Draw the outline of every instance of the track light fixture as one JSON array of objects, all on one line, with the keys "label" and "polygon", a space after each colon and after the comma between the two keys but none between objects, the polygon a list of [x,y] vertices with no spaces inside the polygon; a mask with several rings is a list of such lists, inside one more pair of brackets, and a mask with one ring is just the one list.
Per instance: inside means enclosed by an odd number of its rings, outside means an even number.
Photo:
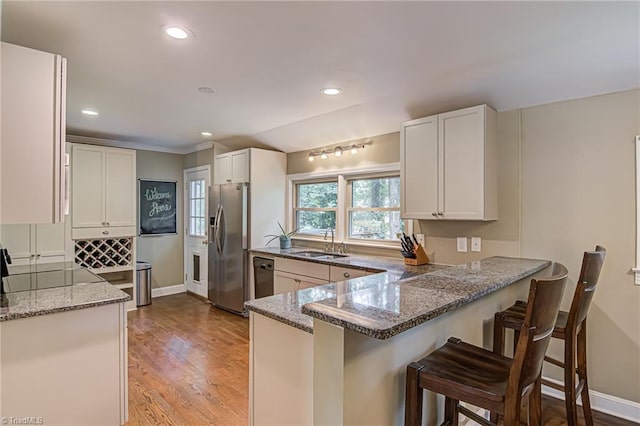
[{"label": "track light fixture", "polygon": [[373,141],[369,141],[359,144],[354,144],[346,146],[338,146],[334,148],[324,149],[319,150],[321,151],[313,151],[308,154],[308,161],[313,162],[317,156],[321,158],[321,159],[325,160],[329,158],[329,153],[333,153],[334,157],[342,157],[345,151],[349,151],[352,155],[357,153],[365,148],[365,145],[371,145]]}]

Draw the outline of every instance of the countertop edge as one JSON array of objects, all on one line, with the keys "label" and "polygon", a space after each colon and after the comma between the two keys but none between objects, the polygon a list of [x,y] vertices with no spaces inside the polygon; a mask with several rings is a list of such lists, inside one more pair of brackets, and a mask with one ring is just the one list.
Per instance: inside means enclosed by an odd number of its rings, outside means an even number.
[{"label": "countertop edge", "polygon": [[388,339],[409,329],[422,324],[437,317],[454,310],[460,307],[473,302],[483,297],[537,273],[549,267],[553,262],[540,260],[544,262],[523,274],[519,274],[514,277],[510,277],[502,282],[498,282],[493,286],[477,293],[456,300],[436,309],[422,313],[413,318],[404,321],[387,328],[370,328],[336,316],[338,311],[327,306],[314,302],[302,306],[301,312],[312,317],[343,328],[371,337],[382,340]]},{"label": "countertop edge", "polygon": [[58,307],[47,309],[43,309],[31,312],[24,312],[4,314],[0,314],[0,322],[4,322],[19,319],[41,316],[61,312],[65,312],[101,306],[117,303],[123,303],[132,300],[130,296],[123,292],[124,296],[117,298],[104,300],[76,305]]}]

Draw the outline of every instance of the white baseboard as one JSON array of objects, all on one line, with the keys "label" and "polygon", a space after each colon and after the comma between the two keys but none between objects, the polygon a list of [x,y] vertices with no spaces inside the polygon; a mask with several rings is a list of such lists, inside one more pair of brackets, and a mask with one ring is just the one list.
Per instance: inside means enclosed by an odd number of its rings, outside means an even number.
[{"label": "white baseboard", "polygon": [[152,289],[152,298],[187,292],[185,284],[178,284],[174,285],[165,287],[155,288]]},{"label": "white baseboard", "polygon": [[[590,390],[589,394],[592,409],[601,412],[638,423],[640,423],[640,403],[623,399],[596,391]],[[543,385],[542,393],[544,394],[564,401],[564,393],[553,388]],[[545,379],[558,384],[562,384],[564,382],[545,377]],[[581,405],[581,400],[579,397],[578,404]]]}]

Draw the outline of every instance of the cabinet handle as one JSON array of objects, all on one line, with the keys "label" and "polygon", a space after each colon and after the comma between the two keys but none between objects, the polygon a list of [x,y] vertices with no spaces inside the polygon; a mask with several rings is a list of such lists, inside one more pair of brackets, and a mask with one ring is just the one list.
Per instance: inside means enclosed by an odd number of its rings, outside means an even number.
[{"label": "cabinet handle", "polygon": [[343,275],[345,278],[349,278],[350,277],[350,273],[346,272],[344,272]]},{"label": "cabinet handle", "polygon": [[301,283],[301,279],[294,279],[294,283],[295,282],[299,284]]},{"label": "cabinet handle", "polygon": [[230,179],[226,179],[227,184],[228,183],[231,183],[233,181]]},{"label": "cabinet handle", "polygon": [[442,212],[438,212],[439,217],[440,216],[444,216],[444,213]]},{"label": "cabinet handle", "polygon": [[41,256],[41,254],[37,254],[36,257],[36,258],[40,258]]},{"label": "cabinet handle", "polygon": [[106,226],[110,226],[110,223],[108,222],[106,222]]},{"label": "cabinet handle", "polygon": [[33,259],[37,256],[35,254],[31,254],[30,257],[32,259]]},{"label": "cabinet handle", "polygon": [[109,233],[109,231],[105,231],[107,230],[103,231],[102,232],[103,235],[108,235]]},{"label": "cabinet handle", "polygon": [[435,211],[434,213],[433,211],[432,216],[437,217],[437,213]]}]

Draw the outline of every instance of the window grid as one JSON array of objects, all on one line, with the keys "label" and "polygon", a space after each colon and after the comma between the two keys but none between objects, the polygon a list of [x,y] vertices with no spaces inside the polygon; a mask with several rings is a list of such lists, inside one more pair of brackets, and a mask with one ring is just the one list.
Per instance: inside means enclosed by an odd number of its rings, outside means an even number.
[{"label": "window grid", "polygon": [[[293,228],[299,229],[301,221],[300,216],[309,213],[330,213],[334,219],[334,227],[337,241],[350,241],[355,243],[380,244],[397,242],[402,232],[412,233],[412,221],[405,221],[400,216],[400,202],[399,171],[395,170],[388,171],[371,173],[340,173],[319,179],[302,179],[293,181],[291,207]],[[353,183],[376,179],[393,179],[393,197],[389,194],[376,204],[385,207],[368,207],[361,197],[354,207],[353,194]],[[335,200],[335,207],[322,207],[305,205],[300,198],[301,187],[311,183],[334,183],[337,187],[337,196]],[[297,230],[296,235],[301,237],[322,238],[325,234],[326,228]],[[375,220],[371,221],[372,215],[378,222],[379,228],[363,229],[362,224],[368,220],[375,225]],[[384,183],[389,186],[389,182]]]},{"label": "window grid", "polygon": [[[336,228],[338,220],[338,204],[337,189],[338,181],[335,179],[323,180],[301,181],[295,184],[294,199],[294,226],[298,235],[312,235],[314,236],[323,235],[327,228]],[[327,185],[327,191],[330,191],[335,184],[336,199],[330,202],[326,207],[302,207],[305,203],[302,199],[301,194],[302,188],[314,186],[312,185]],[[317,227],[305,228],[302,223],[303,220],[309,222],[315,222]],[[331,191],[327,193],[331,196]],[[335,207],[330,205],[335,203]]]},{"label": "window grid", "polygon": [[205,203],[206,197],[206,184],[205,179],[196,179],[189,182],[189,236],[202,237],[206,236],[206,207]]}]

